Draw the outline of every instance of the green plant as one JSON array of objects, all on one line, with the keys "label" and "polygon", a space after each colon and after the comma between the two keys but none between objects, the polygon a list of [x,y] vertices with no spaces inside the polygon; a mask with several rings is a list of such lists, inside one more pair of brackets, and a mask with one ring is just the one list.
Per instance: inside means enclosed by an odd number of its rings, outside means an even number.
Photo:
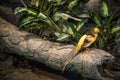
[{"label": "green plant", "polygon": [[[58,33],[61,34],[63,33],[64,35],[64,30],[62,29],[73,28],[69,26],[72,25],[70,24],[74,25],[73,22],[75,23],[75,24],[80,22],[80,23],[84,21],[85,20],[79,17],[80,14],[84,14],[84,10],[78,5],[82,4],[82,5],[86,3],[87,3],[88,0],[80,0],[82,1],[78,0],[31,0],[31,4],[26,4],[21,0],[22,4],[23,2],[24,7],[17,7],[15,10],[15,14],[23,12],[21,13],[23,13],[19,20],[19,27],[25,30],[31,31],[38,34],[42,34],[44,31],[44,30],[48,29],[48,28],[52,30],[51,32],[56,32],[58,34]],[[72,34],[71,34],[70,30],[67,30],[69,36],[72,36],[72,38],[76,38],[76,36]],[[73,32],[74,34],[78,33],[78,31],[79,30],[74,30],[72,31],[77,31],[77,32]],[[57,34],[56,36],[59,37]]]},{"label": "green plant", "polygon": [[112,9],[108,3],[108,1],[106,0],[101,0],[100,7],[100,14],[95,12],[91,12],[90,14],[92,19],[97,25],[100,29],[101,31],[99,36],[98,41],[97,41],[95,46],[99,48],[106,48],[116,43],[120,43],[119,39],[120,41],[120,20],[119,15],[120,17],[119,13],[120,15],[120,9],[116,10],[117,11],[112,12]]},{"label": "green plant", "polygon": [[65,23],[63,29],[62,33],[60,32],[56,32],[55,35],[57,36],[57,40],[61,42],[67,42],[68,43],[69,42],[75,44],[76,41],[77,43],[77,41],[81,35],[81,33],[79,31],[83,25],[87,22],[87,19],[83,19],[75,25],[74,23],[68,22]]},{"label": "green plant", "polygon": [[[52,8],[50,4],[45,2],[47,1],[45,0],[33,0],[30,2],[32,3],[27,5],[21,0],[22,4],[23,2],[24,7],[17,7],[15,10],[15,14],[23,12],[23,15],[20,17],[19,22],[19,27],[24,28],[22,29],[32,30],[36,29],[34,30],[39,29],[37,30],[41,29],[45,29],[49,27],[47,26],[51,26],[49,28],[51,27],[57,31],[60,31],[59,27],[56,25],[50,17],[51,17],[50,14],[52,13],[51,8]],[[47,5],[49,6],[44,6]]]}]

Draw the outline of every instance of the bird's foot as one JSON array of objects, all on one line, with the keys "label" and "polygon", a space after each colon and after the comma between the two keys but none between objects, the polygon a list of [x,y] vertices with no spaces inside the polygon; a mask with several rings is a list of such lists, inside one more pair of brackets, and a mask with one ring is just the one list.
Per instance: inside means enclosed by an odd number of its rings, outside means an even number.
[{"label": "bird's foot", "polygon": [[85,53],[89,53],[90,49],[88,48],[86,48]]}]

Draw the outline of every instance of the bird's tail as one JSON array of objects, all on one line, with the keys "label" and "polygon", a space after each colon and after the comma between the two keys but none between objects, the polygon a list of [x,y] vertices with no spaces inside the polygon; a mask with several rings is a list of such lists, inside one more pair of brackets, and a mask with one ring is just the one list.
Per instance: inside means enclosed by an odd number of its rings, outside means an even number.
[{"label": "bird's tail", "polygon": [[67,65],[77,53],[78,53],[82,46],[87,35],[83,35],[80,39],[78,43],[76,48],[72,51],[69,57],[67,58],[65,64],[64,62],[64,66],[62,70],[63,73]]},{"label": "bird's tail", "polygon": [[[67,65],[77,53],[75,52],[78,52],[78,47],[73,51],[72,51],[71,55],[67,58],[65,64],[64,62],[64,66],[62,70],[63,73]],[[80,46],[79,45],[79,47],[80,47]]]}]

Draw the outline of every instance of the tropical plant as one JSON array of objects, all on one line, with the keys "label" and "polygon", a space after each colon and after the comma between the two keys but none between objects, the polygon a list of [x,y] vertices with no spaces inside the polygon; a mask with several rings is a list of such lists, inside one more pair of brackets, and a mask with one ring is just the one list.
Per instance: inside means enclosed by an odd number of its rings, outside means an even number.
[{"label": "tropical plant", "polygon": [[82,33],[79,32],[81,28],[87,21],[87,19],[82,19],[81,21],[76,24],[75,24],[71,22],[66,22],[64,25],[62,33],[60,32],[56,32],[55,35],[57,36],[57,40],[61,42],[64,42],[76,44],[77,40],[78,40]]},{"label": "tropical plant", "polygon": [[[78,0],[31,0],[31,4],[26,4],[21,0],[22,4],[23,2],[24,7],[17,7],[15,10],[15,14],[23,12],[21,13],[23,13],[19,20],[19,27],[23,29],[27,29],[25,30],[31,31],[35,33],[41,34],[42,33],[38,31],[40,31],[45,32],[43,31],[49,28],[53,31],[51,32],[56,32],[58,34],[58,33],[60,34],[64,33],[63,29],[71,28],[73,28],[68,25],[73,25],[73,22],[78,23],[79,23],[83,22],[82,25],[84,22],[84,20],[83,19],[78,16],[78,15],[83,14],[84,10],[82,10],[81,6],[78,5],[87,3],[88,0],[80,0],[82,1]],[[69,31],[71,30],[66,31],[71,34],[68,34],[69,35],[71,36],[72,35],[73,38],[77,38],[70,33]],[[77,32],[72,32],[75,33],[75,35],[78,31],[78,30],[74,30],[72,31],[77,31]],[[56,36],[58,37],[58,35]]]},{"label": "tropical plant", "polygon": [[[50,4],[49,6],[49,3],[46,3],[46,0],[33,0],[30,2],[32,3],[27,5],[21,0],[22,4],[23,2],[24,7],[17,7],[15,10],[15,14],[23,12],[23,15],[20,17],[19,22],[19,27],[24,28],[22,29],[32,30],[36,29],[34,30],[39,29],[37,30],[42,29],[48,28],[48,26],[50,26],[49,28],[51,27],[57,31],[60,31],[59,27],[56,25],[50,17],[51,17],[50,14],[52,13],[51,8],[52,8]],[[46,5],[48,6],[45,6]]]},{"label": "tropical plant", "polygon": [[101,30],[101,33],[100,33],[98,41],[97,41],[95,46],[99,48],[107,48],[107,47],[112,45],[116,43],[120,43],[120,20],[119,15],[120,17],[119,13],[120,15],[120,9],[117,10],[113,12],[112,13],[112,9],[108,3],[108,1],[106,0],[101,0],[100,5],[100,14],[95,12],[90,12],[90,13],[92,19],[97,25]]}]

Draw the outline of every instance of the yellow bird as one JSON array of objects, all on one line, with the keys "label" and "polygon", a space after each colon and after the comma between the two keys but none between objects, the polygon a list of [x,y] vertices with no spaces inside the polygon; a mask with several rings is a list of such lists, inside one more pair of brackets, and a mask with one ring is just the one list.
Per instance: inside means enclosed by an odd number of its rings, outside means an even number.
[{"label": "yellow bird", "polygon": [[90,46],[91,44],[95,42],[98,36],[98,33],[101,31],[97,28],[94,28],[92,32],[92,34],[85,35],[87,34],[84,35],[80,38],[78,43],[75,49],[73,50],[71,55],[67,58],[65,63],[64,64],[64,68],[63,66],[62,72],[63,72],[68,63],[72,60],[72,59],[81,49],[82,48],[86,48]]}]

